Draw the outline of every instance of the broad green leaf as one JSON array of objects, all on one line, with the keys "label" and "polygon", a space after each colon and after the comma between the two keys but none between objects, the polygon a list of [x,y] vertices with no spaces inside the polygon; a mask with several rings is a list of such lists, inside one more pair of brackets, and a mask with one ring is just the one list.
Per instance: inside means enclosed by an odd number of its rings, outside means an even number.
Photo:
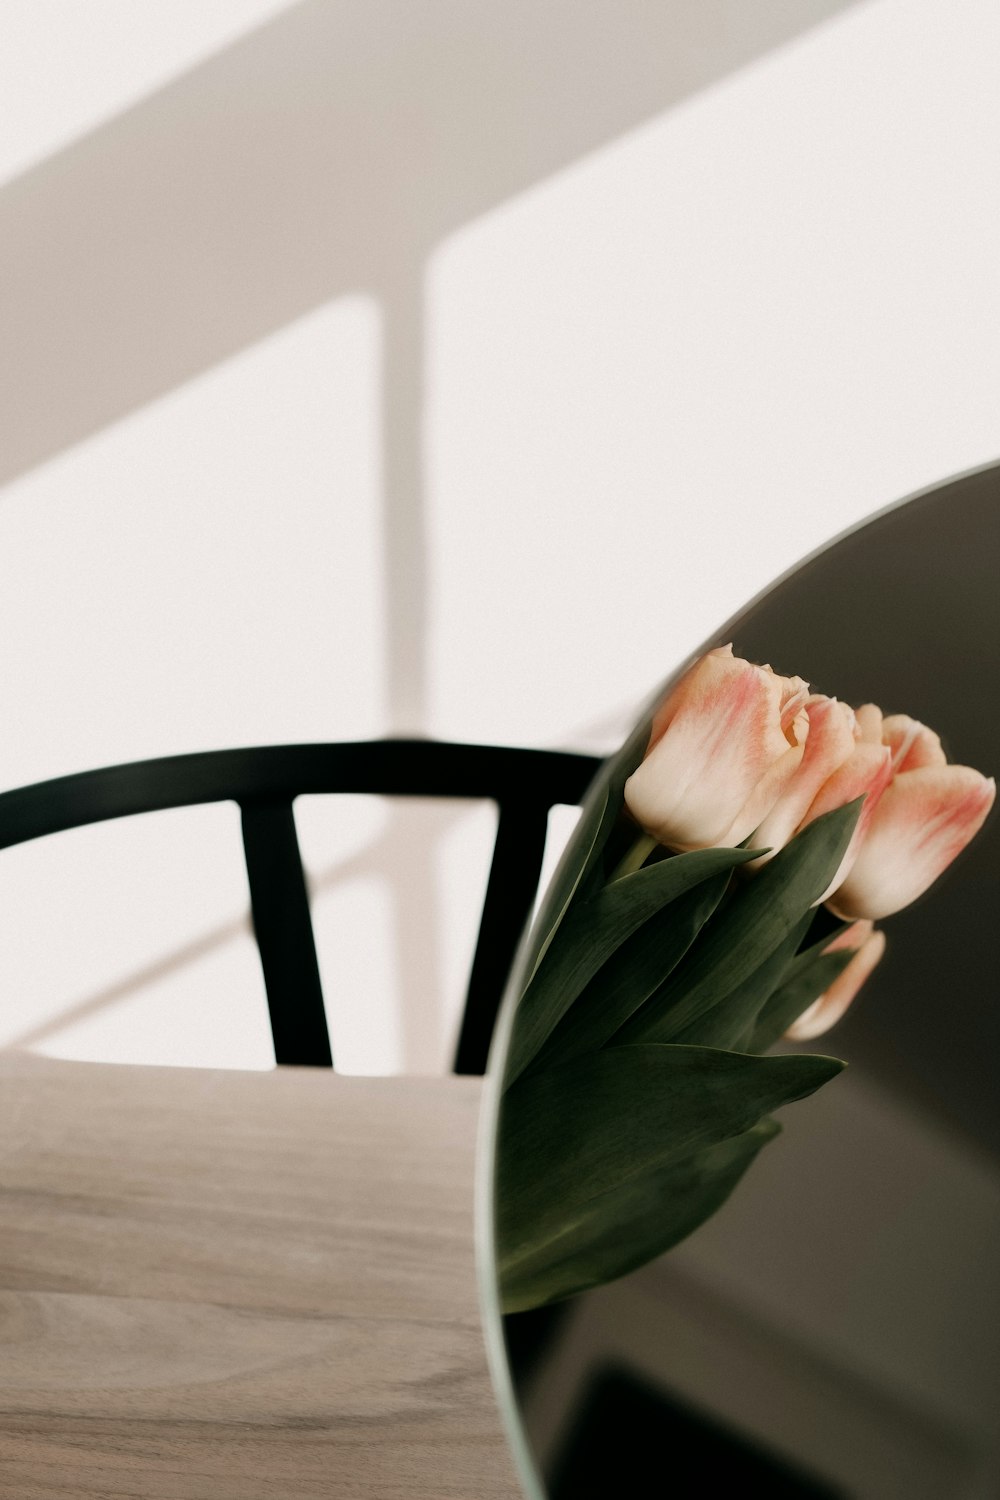
[{"label": "broad green leaf", "polygon": [[811,1055],[755,1056],[695,1047],[641,1045],[606,1049],[524,1078],[507,1093],[502,1106],[497,1161],[497,1234],[503,1261],[517,1261],[576,1221],[594,1198],[752,1127],[764,1114],[814,1091],[843,1068],[839,1060]]},{"label": "broad green leaf", "polygon": [[645,754],[651,732],[651,716],[646,716],[638,722],[608,768],[608,796],[596,835],[591,843],[581,876],[581,883],[585,888],[596,881],[598,885],[603,884],[608,872],[602,865],[602,858],[622,815],[625,783],[641,762]]},{"label": "broad green leaf", "polygon": [[804,961],[808,958],[817,956],[829,947],[830,943],[843,935],[852,924],[850,920],[837,920],[825,907],[814,911],[814,928],[822,933],[797,957]]},{"label": "broad green leaf", "polygon": [[538,918],[528,940],[525,972],[531,974],[537,969],[575,895],[600,875],[600,858],[622,812],[624,784],[642,759],[650,732],[649,718],[639,723],[617,754],[602,767],[588,793],[580,819],[546,892]]},{"label": "broad green leaf", "polygon": [[537,918],[528,938],[525,971],[532,978],[542,962],[579,887],[587,860],[600,832],[609,802],[607,789],[602,784],[602,772],[588,795],[587,803],[548,888]]},{"label": "broad green leaf", "polygon": [[[654,914],[708,878],[726,872],[754,857],[755,850],[708,849],[671,857],[605,885],[592,901],[575,901],[561,924],[521,998],[514,1019],[506,1072],[507,1088],[523,1072],[587,984],[623,942]],[[660,978],[668,971],[665,963]]]},{"label": "broad green leaf", "polygon": [[[683,956],[717,906],[730,882],[729,867],[703,881],[653,914],[615,950],[577,996],[529,1066],[528,1071],[564,1062],[581,1053],[599,1049],[660,985]],[[652,877],[662,866],[641,872]],[[648,892],[655,883],[647,879],[643,884]],[[626,885],[633,877],[625,877],[619,884]]]},{"label": "broad green leaf", "polygon": [[705,929],[691,951],[657,993],[617,1034],[614,1043],[671,1042],[746,981],[790,934],[828,887],[848,846],[864,799],[860,798],[815,820],[759,871]]},{"label": "broad green leaf", "polygon": [[703,1149],[625,1183],[590,1201],[576,1218],[567,1221],[559,1233],[516,1258],[500,1261],[499,1272],[504,1312],[513,1312],[555,1301],[615,1279],[656,1258],[689,1235],[721,1207],[762,1147],[781,1131],[777,1122],[766,1118],[746,1132]]},{"label": "broad green leaf", "polygon": [[858,949],[841,949],[833,953],[807,952],[794,961],[787,976],[767,1002],[760,1015],[749,1039],[748,1050],[764,1052],[776,1043],[798,1017],[832,985],[855,955]]},{"label": "broad green leaf", "polygon": [[784,978],[812,921],[812,913],[808,912],[793,928],[783,941],[745,981],[679,1033],[675,1039],[676,1043],[749,1051],[759,1049],[739,1047],[741,1039],[753,1025],[761,1009]]}]

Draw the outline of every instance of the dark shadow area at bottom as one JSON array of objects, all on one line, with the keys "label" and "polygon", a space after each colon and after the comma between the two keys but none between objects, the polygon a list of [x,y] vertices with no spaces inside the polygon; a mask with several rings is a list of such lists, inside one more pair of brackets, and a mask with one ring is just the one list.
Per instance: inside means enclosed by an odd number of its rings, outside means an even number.
[{"label": "dark shadow area at bottom", "polygon": [[686,1496],[757,1494],[772,1500],[849,1500],[846,1491],[792,1464],[780,1454],[753,1441],[750,1437],[691,1407],[621,1367],[609,1366],[597,1373],[586,1390],[572,1426],[547,1478],[549,1500],[607,1500],[608,1496],[623,1495],[632,1500],[679,1500]]}]

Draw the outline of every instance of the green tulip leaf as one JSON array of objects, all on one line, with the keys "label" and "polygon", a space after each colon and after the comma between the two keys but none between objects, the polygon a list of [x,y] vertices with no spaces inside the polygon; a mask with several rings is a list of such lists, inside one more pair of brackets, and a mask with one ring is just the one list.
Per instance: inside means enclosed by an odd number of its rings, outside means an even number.
[{"label": "green tulip leaf", "polygon": [[777,1042],[804,1011],[823,995],[845,969],[858,949],[841,949],[831,953],[807,951],[794,960],[787,975],[763,1007],[750,1035],[747,1050],[758,1052],[766,1051]]},{"label": "green tulip leaf", "polygon": [[765,1118],[749,1130],[634,1178],[588,1202],[573,1219],[567,1219],[561,1233],[499,1263],[499,1272],[503,1310],[511,1313],[556,1301],[620,1277],[662,1254],[693,1232],[722,1206],[762,1147],[781,1131],[778,1122]]},{"label": "green tulip leaf", "polygon": [[813,914],[810,910],[793,928],[783,941],[745,981],[677,1035],[676,1043],[737,1050],[758,1051],[755,1047],[741,1048],[741,1039],[750,1032],[760,1012],[775,990],[782,982],[794,961],[796,952],[812,921]]},{"label": "green tulip leaf", "polygon": [[[584,1052],[598,1050],[652,994],[675,967],[717,907],[730,882],[729,864],[720,873],[703,880],[691,890],[665,905],[622,942],[580,992],[530,1064],[528,1071],[564,1062]],[[662,865],[640,872],[643,877],[655,875]],[[641,883],[648,892],[654,888],[654,881],[644,879]],[[635,877],[626,877],[618,884],[625,885]]]},{"label": "green tulip leaf", "polygon": [[585,865],[598,838],[610,803],[608,792],[595,787],[588,795],[588,801],[560,863],[548,887],[536,921],[527,938],[525,972],[533,977],[544,960],[550,946],[582,881]]},{"label": "green tulip leaf", "polygon": [[[591,901],[576,900],[553,936],[520,1001],[513,1022],[505,1084],[508,1088],[525,1070],[573,1004],[609,958],[647,920],[699,884],[752,859],[758,851],[726,848],[695,851],[666,859],[615,880],[603,887]],[[668,950],[658,976],[661,981],[673,961]],[[681,918],[681,936],[687,925]]]},{"label": "green tulip leaf", "polygon": [[650,720],[646,719],[637,725],[619,752],[603,766],[588,793],[579,823],[547,889],[537,922],[527,941],[525,972],[532,974],[538,967],[575,896],[602,878],[601,857],[622,813],[624,784],[643,758],[650,731]]},{"label": "green tulip leaf", "polygon": [[591,1213],[594,1200],[722,1141],[748,1132],[766,1113],[815,1091],[844,1067],[838,1060],[814,1055],[754,1056],[706,1048],[649,1044],[609,1048],[524,1078],[507,1093],[502,1105],[497,1161],[496,1201],[498,1252],[501,1264],[509,1267],[542,1254],[544,1244],[561,1239],[569,1226]]},{"label": "green tulip leaf", "polygon": [[[610,764],[608,774],[608,796],[595,837],[591,843],[581,874],[581,887],[588,892],[594,886],[603,885],[609,874],[608,859],[609,846],[614,842],[613,836],[623,821],[624,788],[626,782],[644,758],[648,744],[651,730],[651,718],[647,716],[638,723]],[[625,814],[625,840],[635,835],[637,828]]]},{"label": "green tulip leaf", "polygon": [[704,930],[683,961],[661,987],[615,1036],[614,1043],[672,1042],[682,1035],[693,1035],[696,1023],[742,986],[788,938],[827,889],[845,853],[859,815],[862,797],[815,820],[757,872]]}]

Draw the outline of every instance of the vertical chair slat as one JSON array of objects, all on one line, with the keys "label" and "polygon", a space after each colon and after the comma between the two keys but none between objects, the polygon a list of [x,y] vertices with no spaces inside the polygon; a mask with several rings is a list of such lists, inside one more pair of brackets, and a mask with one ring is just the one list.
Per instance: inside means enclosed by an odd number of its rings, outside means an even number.
[{"label": "vertical chair slat", "polygon": [[242,829],[254,925],[265,982],[277,1064],[332,1067],[332,1058],[307,891],[290,800],[252,801],[241,806]]},{"label": "vertical chair slat", "polygon": [[497,1014],[520,938],[527,924],[537,891],[547,832],[548,804],[522,802],[501,805],[496,839],[462,1026],[455,1057],[454,1071],[459,1074],[484,1074]]},{"label": "vertical chair slat", "polygon": [[99,768],[0,792],[0,850],[75,827],[170,808],[234,801],[240,806],[255,929],[260,950],[278,1063],[332,1065],[307,894],[291,806],[296,795],[361,793],[493,800],[501,806],[500,825],[456,1067],[461,1071],[479,1072],[485,1067],[493,1023],[519,937],[530,913],[540,871],[549,806],[558,803],[579,804],[600,763],[594,757],[570,752],[402,739],[340,743],[257,746],[186,754]]}]

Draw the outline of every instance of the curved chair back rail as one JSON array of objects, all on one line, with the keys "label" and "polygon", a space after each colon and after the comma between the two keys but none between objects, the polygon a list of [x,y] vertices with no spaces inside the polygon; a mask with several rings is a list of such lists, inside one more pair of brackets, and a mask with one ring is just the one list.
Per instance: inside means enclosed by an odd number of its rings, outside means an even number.
[{"label": "curved chair back rail", "polygon": [[307,892],[292,806],[300,795],[356,793],[491,800],[499,806],[498,829],[454,1066],[457,1073],[483,1073],[497,1012],[516,948],[536,895],[551,806],[580,803],[601,761],[592,756],[570,752],[402,739],[363,742],[254,747],[180,755],[93,770],[0,793],[0,849],[82,825],[158,810],[233,800],[239,805],[255,935],[260,952],[277,1063],[294,1065],[333,1066]]}]

